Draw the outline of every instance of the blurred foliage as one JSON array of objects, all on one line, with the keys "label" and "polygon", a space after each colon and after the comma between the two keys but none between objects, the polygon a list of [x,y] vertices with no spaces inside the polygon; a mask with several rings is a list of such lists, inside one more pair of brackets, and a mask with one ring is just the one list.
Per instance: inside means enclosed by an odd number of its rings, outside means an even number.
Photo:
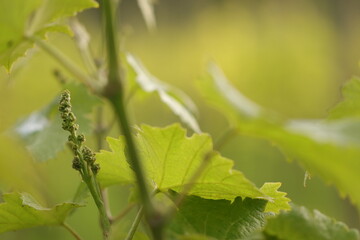
[{"label": "blurred foliage", "polygon": [[[359,2],[354,0],[344,1],[272,1],[202,0],[194,1],[160,0],[155,6],[157,28],[155,32],[148,33],[135,0],[123,0],[120,9],[120,31],[122,35],[121,49],[135,53],[153,75],[182,89],[194,100],[200,112],[199,124],[204,132],[209,132],[215,139],[228,127],[225,118],[209,107],[195,89],[195,82],[205,71],[206,62],[215,60],[239,90],[254,101],[287,117],[306,118],[316,118],[326,116],[328,111],[340,98],[340,86],[354,74],[360,74],[357,64],[360,56],[360,11]],[[71,168],[71,157],[69,152],[61,153],[47,163],[34,163],[22,144],[13,139],[8,130],[29,114],[47,105],[61,89],[52,71],[58,70],[71,80],[69,73],[43,52],[34,49],[26,55],[33,55],[32,59],[23,58],[15,63],[12,74],[8,74],[4,68],[0,69],[0,191],[16,190],[29,192],[47,206],[72,198],[77,188],[78,176]],[[315,177],[307,182],[307,188],[303,186],[304,171],[295,164],[285,162],[283,154],[269,143],[254,137],[237,136],[222,149],[222,155],[236,160],[235,166],[257,184],[269,181],[283,182],[283,189],[295,203],[318,209],[330,216],[346,222],[350,226],[360,228],[359,216],[355,208],[346,200],[340,198],[336,190]],[[136,124],[144,123],[157,126],[163,126],[179,120],[154,96],[135,96],[129,103],[132,118]],[[96,214],[93,204],[89,201],[90,207],[78,210],[68,221],[87,239],[100,239]],[[2,234],[2,239],[35,239],[40,230],[44,239],[73,239],[69,234],[58,228],[40,229],[35,228],[15,233]],[[80,20],[85,23],[92,36],[92,51],[95,57],[101,56],[104,50],[98,33],[101,29],[97,12],[93,10],[80,14]],[[79,64],[80,56],[75,46],[68,36],[55,33],[49,35],[49,40]],[[110,189],[110,197],[118,206],[112,206],[114,212],[119,212],[126,202],[127,187]],[[131,224],[134,212],[120,223],[124,229]],[[105,107],[106,121],[111,122],[113,117],[109,109]],[[115,127],[108,134],[117,138],[119,133]],[[95,146],[95,140],[89,139]]]}]

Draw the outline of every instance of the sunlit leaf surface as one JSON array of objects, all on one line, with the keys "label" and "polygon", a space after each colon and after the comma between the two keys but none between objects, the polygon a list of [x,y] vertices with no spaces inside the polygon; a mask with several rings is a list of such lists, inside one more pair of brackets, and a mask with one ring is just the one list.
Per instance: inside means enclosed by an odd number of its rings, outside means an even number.
[{"label": "sunlit leaf surface", "polygon": [[[148,185],[165,192],[170,189],[180,192],[189,184],[194,174],[202,164],[207,154],[214,153],[208,162],[203,170],[196,180],[192,183],[192,187],[189,193],[190,194],[209,199],[221,199],[234,200],[237,196],[256,198],[263,198],[268,199],[268,197],[255,187],[240,171],[233,169],[233,161],[225,158],[213,152],[211,138],[206,134],[195,134],[190,137],[186,137],[186,132],[177,124],[164,128],[158,128],[143,125],[138,131],[136,138],[137,144],[144,170],[148,180]],[[97,155],[101,168],[99,175],[99,179],[105,185],[119,183],[130,182],[132,178],[132,174],[127,170],[122,168],[130,168],[125,161],[123,151],[124,147],[121,140],[108,139],[113,152],[106,152],[104,151]]]}]

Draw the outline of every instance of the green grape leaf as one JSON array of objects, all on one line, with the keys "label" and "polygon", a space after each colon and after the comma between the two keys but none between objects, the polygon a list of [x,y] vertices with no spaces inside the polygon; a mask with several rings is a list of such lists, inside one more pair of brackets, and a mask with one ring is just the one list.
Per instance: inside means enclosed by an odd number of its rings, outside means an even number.
[{"label": "green grape leaf", "polygon": [[69,0],[65,1],[59,0],[30,0],[14,0],[10,1],[0,1],[0,9],[4,10],[0,17],[0,65],[3,65],[10,72],[12,65],[18,58],[23,56],[26,54],[27,50],[33,47],[34,43],[31,37],[44,38],[47,32],[54,31],[69,33],[69,29],[65,25],[60,25],[54,21],[64,17],[70,16],[75,14],[78,12],[91,7],[97,7],[97,3],[92,0],[79,0],[75,1]]},{"label": "green grape leaf", "polygon": [[310,240],[359,240],[360,236],[358,231],[354,229],[350,229],[343,223],[330,218],[317,210],[311,211],[303,207],[293,205],[291,211],[281,213],[273,218],[269,218],[265,230],[268,235],[278,237],[279,239],[296,240],[301,240],[305,239]]},{"label": "green grape leaf", "polygon": [[[180,236],[184,237],[198,235],[196,239],[217,239],[221,240],[246,239],[255,232],[260,230],[264,227],[267,214],[264,211],[267,200],[245,198],[243,200],[239,197],[232,202],[225,200],[214,200],[204,199],[194,196],[190,196],[184,201],[173,220],[170,223],[168,234],[170,239],[179,239]],[[193,238],[180,238],[181,239],[195,239]]]},{"label": "green grape leaf", "polygon": [[96,161],[101,165],[100,170],[97,177],[100,182],[102,186],[106,187],[115,184],[126,184],[135,182],[134,174],[129,165],[127,161],[124,153],[124,149],[125,145],[123,139],[117,139],[108,137],[107,141],[112,152],[102,150],[101,152],[96,154]]},{"label": "green grape leaf", "polygon": [[[268,197],[263,193],[239,171],[233,169],[233,161],[223,157],[219,154],[213,151],[211,137],[206,134],[195,134],[188,138],[184,129],[177,124],[163,128],[159,128],[143,125],[138,131],[136,138],[138,148],[148,183],[153,188],[165,192],[170,189],[180,192],[190,183],[192,177],[203,162],[207,154],[213,153],[207,164],[202,172],[195,182],[192,182],[192,187],[189,194],[198,196],[209,199],[226,199],[231,201],[238,197],[263,198],[268,199]],[[104,164],[107,158],[116,163],[118,167],[128,167],[123,156],[123,143],[112,139],[108,139],[113,152],[102,152],[96,156],[101,166],[99,174],[100,181],[103,180],[102,184],[108,184],[123,183],[133,178],[127,170],[118,170],[108,164]],[[112,177],[105,177],[108,175]]]},{"label": "green grape leaf", "polygon": [[[58,109],[59,97],[56,97],[51,103],[40,110],[32,113],[21,121],[15,126],[14,131],[24,142],[26,147],[35,159],[39,161],[45,161],[54,158],[58,152],[63,149],[67,140],[68,133],[62,129],[62,121]],[[71,83],[65,86],[66,89],[69,89],[72,95],[72,101],[73,111],[77,117],[77,122],[80,126],[80,132],[87,134],[91,133],[92,128],[90,119],[88,119],[88,116],[91,112],[94,106],[100,103],[100,99],[95,96],[90,94],[83,86]]]},{"label": "green grape leaf", "polygon": [[269,212],[278,213],[282,210],[290,210],[291,208],[289,204],[290,200],[289,198],[285,197],[287,193],[283,192],[278,192],[279,187],[280,189],[281,183],[277,182],[278,183],[265,183],[260,189],[263,193],[272,198],[273,199],[269,200],[266,206],[265,212]]},{"label": "green grape leaf", "polygon": [[27,228],[41,226],[52,226],[61,225],[64,221],[67,216],[72,210],[82,206],[77,204],[71,203],[63,203],[56,206],[52,208],[46,208],[39,205],[31,196],[27,194],[13,193],[3,194],[4,203],[0,203],[0,233],[22,229]]},{"label": "green grape leaf", "polygon": [[180,90],[161,81],[149,73],[147,69],[143,65],[136,57],[130,54],[126,54],[126,60],[129,66],[129,71],[131,71],[135,74],[129,75],[136,79],[134,79],[136,83],[144,92],[151,93],[156,93],[159,97],[162,102],[167,105],[172,112],[176,115],[195,132],[201,132],[199,125],[195,117],[195,115],[197,112],[196,106],[188,96]]},{"label": "green grape leaf", "polygon": [[24,34],[28,24],[28,19],[31,14],[40,6],[41,0],[28,1],[26,0],[14,0],[10,1],[0,1],[0,9],[2,9],[2,14],[0,14],[0,65],[5,66],[7,70],[10,70],[11,65],[18,57],[23,56],[26,50],[31,47],[31,43],[28,40],[24,39]]},{"label": "green grape leaf", "polygon": [[354,77],[344,86],[342,91],[343,97],[343,101],[336,105],[330,112],[330,118],[335,119],[346,117],[360,117],[360,80],[358,77]]},{"label": "green grape leaf", "polygon": [[[335,185],[342,195],[349,195],[353,202],[360,206],[360,193],[357,186],[354,182],[360,182],[360,161],[357,160],[360,155],[360,139],[359,137],[360,125],[357,120],[347,118],[343,119],[321,120],[287,120],[268,110],[259,107],[246,98],[242,104],[237,101],[243,101],[239,98],[229,99],[230,94],[223,92],[224,88],[219,88],[217,82],[221,82],[225,81],[224,85],[231,89],[235,96],[242,95],[233,87],[229,83],[224,75],[219,71],[209,70],[211,76],[200,82],[201,86],[201,91],[210,102],[227,116],[232,123],[236,125],[240,133],[245,135],[259,137],[269,140],[280,148],[287,155],[288,159],[295,159],[307,170],[312,174],[320,176],[324,181]],[[214,68],[213,64],[210,68]]]},{"label": "green grape leaf", "polygon": [[48,24],[52,23],[59,19],[67,17],[77,15],[75,14],[84,10],[84,9],[98,7],[98,3],[93,0],[75,0],[77,1],[69,0],[45,0],[41,6],[38,10],[35,17],[34,22],[32,22],[33,28],[37,31],[42,28]]}]

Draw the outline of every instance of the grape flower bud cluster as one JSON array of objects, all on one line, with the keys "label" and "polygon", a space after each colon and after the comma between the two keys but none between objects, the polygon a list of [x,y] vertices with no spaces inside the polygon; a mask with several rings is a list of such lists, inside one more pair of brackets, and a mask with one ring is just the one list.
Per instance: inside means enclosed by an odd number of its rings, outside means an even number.
[{"label": "grape flower bud cluster", "polygon": [[79,125],[76,122],[76,117],[72,111],[70,92],[66,89],[61,95],[59,107],[60,114],[63,121],[62,124],[62,128],[70,133],[68,138],[68,142],[75,155],[72,163],[72,167],[78,171],[83,175],[88,175],[90,171],[95,175],[97,174],[100,169],[100,165],[95,162],[96,160],[94,152],[86,146],[82,146],[85,141],[85,136],[82,134],[77,135],[77,130],[79,129]]}]

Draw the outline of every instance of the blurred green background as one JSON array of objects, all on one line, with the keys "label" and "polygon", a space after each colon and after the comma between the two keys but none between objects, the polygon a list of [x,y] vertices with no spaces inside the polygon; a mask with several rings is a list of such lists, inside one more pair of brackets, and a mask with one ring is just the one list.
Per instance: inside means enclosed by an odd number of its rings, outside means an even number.
[{"label": "blurred green background", "polygon": [[[352,75],[359,75],[360,41],[360,2],[355,0],[342,1],[308,0],[295,1],[265,0],[254,1],[248,0],[159,0],[155,6],[157,30],[151,34],[147,29],[135,0],[122,0],[119,12],[119,30],[121,37],[121,48],[138,56],[153,75],[184,90],[195,102],[199,110],[199,120],[202,130],[212,135],[215,140],[228,126],[226,119],[203,100],[196,87],[196,82],[205,72],[206,63],[211,59],[216,62],[235,86],[248,97],[263,106],[278,112],[289,118],[318,118],[325,117],[329,109],[341,99],[340,88]],[[53,74],[55,68],[72,77],[44,52],[35,49],[27,53],[33,57],[19,60],[11,74],[0,68],[0,191],[25,191],[34,195],[44,204],[49,206],[72,198],[80,178],[71,168],[71,157],[68,151],[45,163],[37,163],[33,161],[20,142],[10,134],[9,129],[23,117],[47,104],[61,89]],[[330,216],[345,222],[350,226],[360,228],[358,211],[348,200],[340,197],[336,189],[328,185],[315,176],[303,187],[304,171],[295,162],[289,163],[281,152],[269,142],[260,139],[238,136],[222,149],[222,154],[234,160],[235,166],[260,187],[266,181],[279,181],[283,183],[282,188],[295,203],[317,209]],[[144,123],[157,126],[164,126],[179,120],[154,96],[133,98],[129,106],[133,122],[137,124]],[[89,207],[78,210],[68,221],[87,239],[100,239],[96,210],[90,198]],[[100,34],[102,30],[98,10],[91,10],[80,14],[80,19],[86,26],[92,37],[92,52],[96,58],[102,58],[104,49],[101,44]],[[43,239],[73,239],[61,228],[37,228],[1,235],[0,239]],[[59,34],[51,34],[48,40],[80,64],[78,51],[69,37]],[[110,194],[114,212],[121,210],[126,205],[128,188],[112,188]],[[133,214],[119,224],[118,235],[130,224]],[[116,128],[109,134],[115,136],[120,135]],[[111,111],[107,109],[107,120],[112,118]]]}]

